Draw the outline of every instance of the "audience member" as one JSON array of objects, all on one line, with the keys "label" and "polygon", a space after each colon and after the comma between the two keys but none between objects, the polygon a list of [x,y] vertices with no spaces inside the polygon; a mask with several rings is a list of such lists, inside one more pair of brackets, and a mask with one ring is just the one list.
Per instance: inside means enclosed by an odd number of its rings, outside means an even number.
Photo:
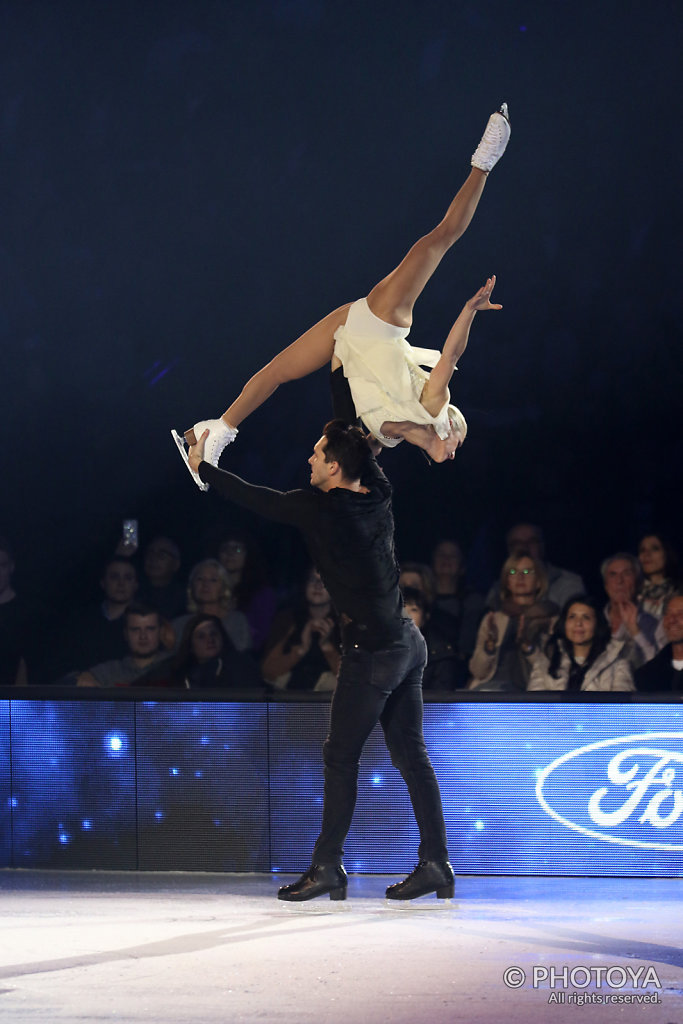
[{"label": "audience member", "polygon": [[526,690],[530,672],[530,656],[541,635],[549,631],[559,610],[555,604],[547,599],[547,582],[544,563],[521,551],[509,556],[502,567],[499,584],[499,610],[489,612],[483,619],[479,629],[475,650],[469,663],[471,675],[470,688],[492,690]]},{"label": "audience member", "polygon": [[430,609],[423,591],[417,588],[405,587],[403,591],[404,609],[422,633],[427,646],[428,658],[423,674],[422,685],[425,691],[450,691],[465,685],[467,676],[465,666],[447,637],[431,624]]},{"label": "audience member", "polygon": [[653,692],[674,690],[679,692],[683,687],[683,593],[674,593],[665,598],[662,623],[667,643],[655,657],[637,669],[635,673],[636,688],[640,691]]},{"label": "audience member", "polygon": [[419,589],[423,594],[428,605],[432,607],[436,599],[436,580],[432,569],[424,563],[413,561],[401,562],[399,578],[399,587],[403,591],[407,588]]},{"label": "audience member", "polygon": [[251,649],[251,632],[246,617],[234,607],[234,602],[227,572],[217,559],[205,559],[195,565],[190,574],[187,591],[187,606],[188,614],[178,617],[172,623],[177,645],[180,640],[183,629],[190,616],[199,613],[216,615],[221,621],[236,650],[242,651]]},{"label": "audience member", "polygon": [[186,606],[186,588],[177,577],[181,566],[181,554],[178,545],[171,539],[165,536],[156,536],[145,547],[143,553],[143,577],[140,584],[138,599],[158,611],[163,618],[170,621],[184,613]]},{"label": "audience member", "polygon": [[27,615],[22,602],[18,597],[12,583],[12,578],[15,568],[15,563],[12,547],[6,538],[0,537],[0,686],[25,685],[28,681],[27,674],[26,655],[29,639],[26,633],[27,627]]},{"label": "audience member", "polygon": [[[545,576],[548,581],[547,599],[561,609],[570,597],[585,590],[583,582],[580,576],[570,571],[553,565],[545,560],[545,545],[542,531],[539,526],[529,523],[520,522],[511,527],[506,534],[506,540],[508,555],[524,549],[536,562],[542,563]],[[500,595],[498,584],[494,582],[486,598],[486,606],[495,610],[500,607]]]},{"label": "audience member", "polygon": [[254,539],[243,534],[233,533],[222,541],[219,548],[218,559],[226,571],[236,608],[246,616],[251,631],[252,647],[255,652],[260,652],[265,644],[276,610],[277,600],[275,591],[268,581],[265,558],[261,549]]},{"label": "audience member", "polygon": [[439,612],[439,627],[448,637],[465,667],[474,650],[478,628],[484,611],[484,596],[467,585],[465,578],[465,564],[461,547],[456,541],[444,539],[437,544],[432,555],[432,567],[436,583],[436,596],[431,614]]},{"label": "audience member", "polygon": [[665,599],[676,590],[679,582],[679,570],[677,553],[668,541],[658,534],[648,534],[643,537],[638,546],[638,557],[642,573],[642,579],[638,594],[638,603],[640,608],[658,619],[662,618]]},{"label": "audience member", "polygon": [[634,691],[633,675],[627,655],[629,641],[611,638],[609,628],[598,602],[586,595],[578,595],[568,601],[561,613],[549,638],[537,646],[531,653],[531,671],[527,690],[602,691]]},{"label": "audience member", "polygon": [[168,651],[162,647],[161,636],[161,618],[156,610],[140,604],[130,604],[124,613],[124,636],[128,653],[123,658],[108,661],[98,664],[79,674],[77,681],[77,686],[129,686],[145,674],[152,664],[168,656]]},{"label": "audience member", "polygon": [[292,606],[282,609],[275,619],[265,646],[265,653],[261,663],[263,678],[276,689],[330,691],[335,688],[340,659],[340,640],[337,618],[328,592],[317,570],[313,568],[309,572],[299,598]]},{"label": "audience member", "polygon": [[136,567],[129,559],[121,556],[114,556],[105,563],[99,584],[104,600],[75,613],[67,620],[54,644],[58,649],[55,656],[55,670],[52,677],[69,672],[69,681],[73,682],[76,674],[92,664],[124,657],[127,649],[124,633],[124,616],[127,608],[136,596],[138,589],[138,579]]},{"label": "audience member", "polygon": [[655,656],[658,648],[656,636],[658,619],[639,608],[636,602],[636,595],[640,579],[640,564],[634,556],[628,553],[618,553],[602,561],[601,572],[608,601],[604,609],[604,614],[609,624],[612,637],[619,640],[632,640],[629,650],[631,665],[634,670]]},{"label": "audience member", "polygon": [[188,689],[231,688],[237,689],[263,687],[263,682],[255,662],[248,653],[236,651],[219,618],[214,615],[198,614],[191,617],[185,624],[177,653],[154,666],[143,676],[136,681],[136,686],[160,685],[168,687],[180,687]]}]

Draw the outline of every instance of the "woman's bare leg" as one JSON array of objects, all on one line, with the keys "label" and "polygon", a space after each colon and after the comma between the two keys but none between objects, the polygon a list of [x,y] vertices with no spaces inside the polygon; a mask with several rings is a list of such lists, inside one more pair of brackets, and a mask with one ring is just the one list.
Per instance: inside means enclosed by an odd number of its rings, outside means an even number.
[{"label": "woman's bare leg", "polygon": [[398,267],[374,287],[368,296],[368,305],[373,313],[386,322],[405,327],[412,325],[412,311],[415,302],[447,251],[461,236],[470,224],[484,189],[488,174],[474,167],[450,205],[442,221],[431,231],[414,244]]},{"label": "woman's bare leg", "polygon": [[229,427],[238,427],[243,420],[268,399],[280,384],[307,376],[332,361],[334,349],[334,334],[338,327],[345,323],[351,303],[347,303],[324,318],[289,345],[247,382],[239,396],[224,413],[222,418]]}]

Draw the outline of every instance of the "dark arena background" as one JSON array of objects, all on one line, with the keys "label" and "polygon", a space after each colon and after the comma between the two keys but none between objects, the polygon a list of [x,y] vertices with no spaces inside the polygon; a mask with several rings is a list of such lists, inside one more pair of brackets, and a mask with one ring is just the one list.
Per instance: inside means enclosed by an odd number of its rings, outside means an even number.
[{"label": "dark arena background", "polygon": [[[501,565],[505,526],[526,517],[545,526],[549,559],[595,581],[600,560],[655,527],[680,538],[681,395],[682,379],[680,256],[682,142],[679,130],[681,4],[674,0],[619,2],[327,2],[323,0],[114,2],[0,3],[2,217],[0,222],[3,451],[1,530],[17,545],[18,580],[55,602],[96,583],[101,557],[117,541],[122,517],[138,517],[143,539],[160,530],[180,538],[190,566],[213,522],[225,520],[226,509],[191,487],[167,432],[221,413],[249,375],[329,310],[368,291],[439,218],[464,177],[489,113],[507,100],[514,133],[468,231],[446,258],[417,305],[411,341],[438,348],[465,300],[494,272],[503,312],[478,317],[452,391],[469,422],[469,436],[454,464],[431,467],[406,445],[385,454],[385,468],[395,486],[399,557],[428,556],[434,538],[455,534],[467,549],[473,581],[486,587]],[[281,390],[249,420],[223,463],[248,478],[283,489],[306,483],[306,459],[330,408],[325,371]],[[284,543],[270,531],[271,555],[282,565]]]},{"label": "dark arena background", "polygon": [[[521,521],[541,524],[549,562],[580,573],[592,593],[601,594],[600,561],[653,531],[682,544],[683,385],[681,0],[0,0],[0,532],[15,548],[15,588],[35,609],[34,665],[49,666],[71,611],[98,603],[101,566],[120,540],[123,519],[138,519],[141,545],[163,533],[183,549],[183,577],[226,531],[248,529],[261,542],[278,595],[291,591],[304,551],[294,532],[255,521],[192,485],[168,432],[221,414],[253,373],[327,312],[369,291],[442,216],[463,180],[489,115],[507,101],[513,134],[467,231],[445,258],[416,305],[411,343],[439,349],[462,306],[492,273],[502,311],[477,317],[451,390],[470,430],[454,462],[432,466],[408,443],[380,458],[393,487],[398,561],[426,561],[441,537],[461,542],[473,587],[486,592],[505,558],[505,529]],[[425,733],[440,783],[457,886],[454,899],[389,906],[384,887],[413,866],[418,838],[405,789],[376,730],[363,753],[357,813],[346,849],[350,901],[286,904],[274,898],[278,885],[306,868],[319,825],[322,796],[320,753],[330,709],[326,696],[68,689],[39,667],[29,687],[0,690],[0,1016],[14,1024],[95,1022],[366,1024],[617,1021],[682,1024],[683,964],[680,936],[683,735],[680,694],[514,695],[463,691],[425,700]],[[331,410],[324,370],[280,390],[243,425],[220,464],[248,480],[283,490],[308,485],[308,457]]]}]

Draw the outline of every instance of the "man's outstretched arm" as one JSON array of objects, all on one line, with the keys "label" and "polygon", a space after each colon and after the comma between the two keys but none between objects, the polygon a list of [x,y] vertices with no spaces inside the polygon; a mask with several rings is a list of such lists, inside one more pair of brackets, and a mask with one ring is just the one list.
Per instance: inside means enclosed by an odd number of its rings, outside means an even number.
[{"label": "man's outstretched arm", "polygon": [[207,431],[206,430],[196,445],[189,447],[188,460],[193,470],[198,473],[201,480],[209,484],[223,497],[268,519],[301,527],[307,516],[311,513],[315,498],[314,494],[300,490],[285,492],[248,483],[236,475],[217,468],[202,460]]}]

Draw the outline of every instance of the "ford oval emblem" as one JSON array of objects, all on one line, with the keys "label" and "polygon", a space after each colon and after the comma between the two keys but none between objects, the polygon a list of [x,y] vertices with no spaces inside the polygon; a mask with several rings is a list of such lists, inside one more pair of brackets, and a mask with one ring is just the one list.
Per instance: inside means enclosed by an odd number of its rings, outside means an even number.
[{"label": "ford oval emblem", "polygon": [[624,846],[671,851],[683,851],[683,732],[653,732],[608,739],[583,746],[559,757],[541,771],[537,779],[536,798],[546,813],[564,826],[592,838]]}]

